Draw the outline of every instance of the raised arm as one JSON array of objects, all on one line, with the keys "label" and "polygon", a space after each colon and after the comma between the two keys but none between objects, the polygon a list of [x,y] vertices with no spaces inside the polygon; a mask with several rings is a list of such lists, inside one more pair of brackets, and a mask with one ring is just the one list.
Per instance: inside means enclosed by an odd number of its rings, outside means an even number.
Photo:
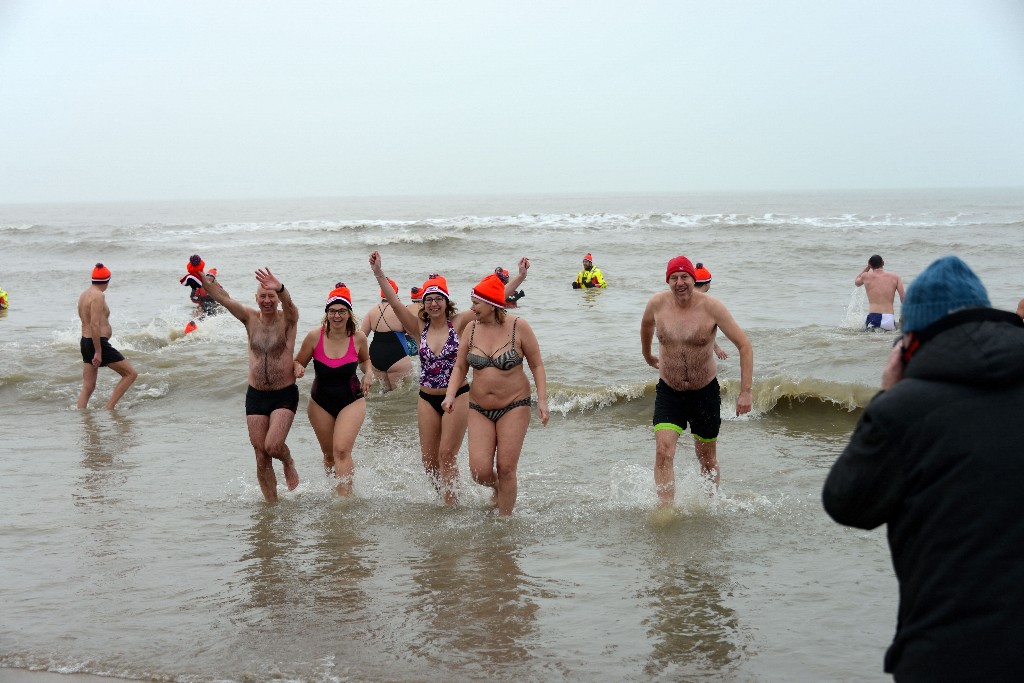
[{"label": "raised arm", "polygon": [[376,279],[388,302],[392,307],[406,331],[411,335],[418,336],[422,333],[422,321],[402,303],[397,293],[392,288],[382,269],[382,258],[378,250],[369,255],[369,263]]},{"label": "raised arm", "polygon": [[855,284],[858,288],[864,284],[864,277],[870,270],[872,266],[868,265],[855,277]]},{"label": "raised arm", "polygon": [[516,293],[517,289],[527,277],[527,272],[530,266],[529,260],[526,256],[520,259],[518,266],[518,272],[515,277],[511,278],[509,282],[505,286],[504,293],[506,297],[512,296]]},{"label": "raised arm", "polygon": [[256,271],[256,278],[260,283],[263,288],[272,290],[276,292],[282,305],[282,310],[285,316],[286,321],[291,325],[296,325],[299,317],[298,310],[285,286],[267,269],[263,268]]},{"label": "raised arm", "polygon": [[199,277],[202,279],[203,285],[210,297],[222,306],[237,319],[241,321],[245,324],[248,324],[249,314],[249,309],[242,304],[230,297],[218,281],[207,278],[206,273],[200,273]]},{"label": "raised arm", "polygon": [[543,425],[547,425],[549,418],[549,412],[546,387],[546,373],[543,363],[539,343],[532,329],[525,320],[519,318],[519,325],[518,329],[523,353],[534,379],[537,393],[537,413]]}]

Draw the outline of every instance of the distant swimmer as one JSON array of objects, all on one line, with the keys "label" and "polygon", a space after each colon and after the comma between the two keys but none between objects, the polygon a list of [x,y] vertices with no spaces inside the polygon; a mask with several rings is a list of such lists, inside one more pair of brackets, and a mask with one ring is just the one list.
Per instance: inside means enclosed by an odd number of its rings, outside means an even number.
[{"label": "distant swimmer", "polygon": [[285,442],[299,404],[299,395],[293,363],[298,317],[298,310],[285,287],[268,269],[257,269],[255,276],[259,284],[255,296],[258,309],[248,308],[230,297],[217,281],[202,273],[200,277],[209,295],[242,323],[247,330],[249,355],[248,386],[245,402],[249,438],[255,452],[258,483],[267,502],[277,502],[277,481],[272,462],[275,458],[282,461],[288,490],[294,490],[299,485],[299,476],[289,449]]},{"label": "distant swimmer", "polygon": [[[749,339],[721,302],[695,289],[696,270],[686,256],[678,256],[668,262],[666,280],[669,290],[651,296],[643,315],[640,330],[642,353],[647,363],[659,371],[653,421],[656,444],[656,457],[654,475],[657,492],[662,506],[672,505],[675,497],[674,458],[679,437],[689,422],[702,475],[718,486],[720,479],[716,445],[721,423],[721,396],[712,349],[718,328],[736,346],[740,354],[740,384],[735,415],[747,414],[752,408],[752,382],[753,350]],[[652,355],[652,343],[656,333],[659,344],[659,356]]]},{"label": "distant swimmer", "polygon": [[0,287],[0,310],[5,310],[9,308],[9,300],[8,293]]},{"label": "distant swimmer", "polygon": [[898,327],[894,313],[894,302],[896,294],[899,294],[901,305],[904,299],[904,288],[902,280],[898,274],[890,272],[884,270],[884,262],[881,256],[876,254],[871,256],[867,265],[855,279],[856,287],[864,286],[869,302],[869,313],[865,322],[865,329],[880,329],[889,331],[894,330]]},{"label": "distant swimmer", "polygon": [[83,384],[77,404],[78,409],[85,409],[95,388],[99,367],[109,367],[121,376],[105,408],[113,408],[126,391],[137,378],[138,374],[128,360],[108,342],[113,333],[109,320],[110,312],[105,300],[105,293],[111,279],[111,271],[101,263],[97,263],[92,272],[92,284],[80,296],[78,303],[78,314],[82,324],[80,347],[84,365],[83,370]]},{"label": "distant swimmer", "polygon": [[[695,290],[708,293],[712,280],[712,276],[708,269],[704,267],[703,263],[698,262],[695,266]],[[714,346],[714,352],[718,359],[723,360],[728,358],[727,352],[723,349],[716,342]]]},{"label": "distant swimmer", "polygon": [[[199,255],[192,255],[186,267],[187,271],[186,275],[180,279],[180,283],[191,288],[190,300],[197,305],[195,316],[200,318],[219,313],[219,307],[216,301],[209,295],[204,286],[201,279],[206,264]],[[205,273],[209,279],[216,280],[217,269],[211,269]]]},{"label": "distant swimmer", "polygon": [[[526,296],[525,291],[521,290],[516,291],[517,284],[513,282],[511,288],[509,287],[510,281],[510,271],[499,266],[495,269],[495,273],[502,281],[505,285],[506,293],[506,303],[508,308],[517,308],[519,300]],[[525,279],[525,271],[522,266],[524,262],[528,264],[528,260],[524,258],[520,263],[521,272]]]},{"label": "distant swimmer", "polygon": [[572,285],[574,289],[587,288],[606,288],[607,284],[600,269],[593,266],[593,258],[590,252],[583,257],[583,268],[578,274]]},{"label": "distant swimmer", "polygon": [[411,302],[405,306],[414,316],[417,315],[422,307],[422,288],[418,286],[412,286],[410,290],[410,294]]}]

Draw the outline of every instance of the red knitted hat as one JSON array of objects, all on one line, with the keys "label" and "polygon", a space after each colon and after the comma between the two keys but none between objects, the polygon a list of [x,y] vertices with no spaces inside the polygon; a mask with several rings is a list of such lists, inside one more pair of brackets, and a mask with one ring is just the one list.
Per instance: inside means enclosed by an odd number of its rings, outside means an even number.
[{"label": "red knitted hat", "polygon": [[588,252],[583,258],[583,260],[593,262],[592,254]]},{"label": "red knitted hat", "polygon": [[413,286],[410,291],[411,300],[414,303],[420,302],[422,298],[422,293],[421,287]]},{"label": "red knitted hat", "polygon": [[197,254],[191,256],[187,265],[187,272],[198,277],[204,272],[205,267],[205,263],[201,257]]},{"label": "red knitted hat", "polygon": [[[398,286],[394,280],[388,278],[388,281],[395,293],[399,292],[398,291]],[[382,299],[386,297],[384,293],[383,290],[380,290],[380,296]]]},{"label": "red knitted hat", "polygon": [[351,310],[352,308],[352,301],[349,288],[343,283],[339,282],[329,295],[325,307],[325,312],[333,303],[341,303]]},{"label": "red knitted hat", "polygon": [[688,273],[695,281],[697,280],[696,273],[691,261],[686,256],[677,256],[669,261],[666,272],[666,283],[673,273],[682,272]]},{"label": "red knitted hat", "polygon": [[423,284],[419,294],[421,299],[426,296],[433,293],[441,294],[446,300],[450,300],[449,292],[446,279],[438,274],[434,273],[429,275],[427,280]]},{"label": "red knitted hat", "polygon": [[111,275],[111,271],[101,263],[97,263],[92,272],[92,283],[104,283],[109,282]]},{"label": "red knitted hat", "polygon": [[697,263],[695,270],[695,282],[699,285],[710,283],[712,279],[711,273],[704,267],[702,263]]},{"label": "red knitted hat", "polygon": [[476,285],[471,292],[471,297],[501,309],[506,309],[505,292],[505,286],[499,276],[492,273],[484,278],[481,282]]}]

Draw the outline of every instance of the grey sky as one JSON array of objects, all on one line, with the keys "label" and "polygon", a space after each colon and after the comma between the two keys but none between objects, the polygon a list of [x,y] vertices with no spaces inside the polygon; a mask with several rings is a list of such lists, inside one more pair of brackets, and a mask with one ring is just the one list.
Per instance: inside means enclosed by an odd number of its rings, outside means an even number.
[{"label": "grey sky", "polygon": [[1013,0],[690,2],[479,0],[281,2],[37,0],[0,0],[0,201],[218,198],[560,192],[614,192],[932,187],[1024,186],[1024,4]]}]

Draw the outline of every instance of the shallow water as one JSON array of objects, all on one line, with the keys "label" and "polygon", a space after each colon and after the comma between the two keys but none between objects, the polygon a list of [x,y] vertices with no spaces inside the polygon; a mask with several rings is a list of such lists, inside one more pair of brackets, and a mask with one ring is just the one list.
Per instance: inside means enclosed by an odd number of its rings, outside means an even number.
[{"label": "shallow water", "polygon": [[[1024,291],[1013,254],[1023,247],[1024,201],[1010,193],[904,196],[504,198],[244,204],[0,207],[0,248],[7,254],[0,284],[11,293],[12,309],[0,321],[0,433],[6,506],[0,516],[0,665],[174,681],[663,680],[884,680],[881,658],[894,629],[897,593],[882,529],[866,533],[833,525],[820,508],[820,484],[874,390],[893,336],[860,331],[866,305],[852,279],[876,250],[908,281],[933,258],[957,251],[983,276],[995,306],[1011,309]],[[373,305],[376,291],[365,256],[377,247],[402,292],[432,271],[445,272],[457,301],[486,272],[529,254],[533,262],[521,308],[542,344],[553,414],[546,428],[534,418],[520,465],[520,495],[513,520],[499,520],[490,512],[486,492],[468,481],[465,446],[460,456],[462,506],[444,509],[421,471],[415,420],[415,386],[372,396],[355,451],[357,470],[353,500],[336,498],[305,414],[310,379],[299,380],[303,398],[289,441],[303,482],[273,507],[261,502],[242,409],[246,371],[244,329],[228,315],[209,319],[187,338],[180,331],[192,312],[178,280],[189,255],[199,251],[237,298],[256,285],[251,271],[268,264],[293,293],[301,309],[300,332],[317,324],[324,296],[339,278],[351,286],[359,313]],[[681,251],[705,262],[714,275],[711,293],[724,301],[755,344],[755,411],[741,419],[732,415],[739,367],[734,347],[718,371],[724,388],[720,491],[711,496],[699,479],[690,436],[682,437],[677,457],[677,509],[659,512],[653,487],[653,372],[639,354],[639,316],[648,297],[663,286],[664,261]],[[117,345],[142,374],[115,411],[72,409],[82,379],[74,301],[99,259],[115,272],[108,295]],[[567,286],[589,250],[611,283],[607,291],[573,291]],[[94,404],[110,393],[114,374],[103,370]]]}]

